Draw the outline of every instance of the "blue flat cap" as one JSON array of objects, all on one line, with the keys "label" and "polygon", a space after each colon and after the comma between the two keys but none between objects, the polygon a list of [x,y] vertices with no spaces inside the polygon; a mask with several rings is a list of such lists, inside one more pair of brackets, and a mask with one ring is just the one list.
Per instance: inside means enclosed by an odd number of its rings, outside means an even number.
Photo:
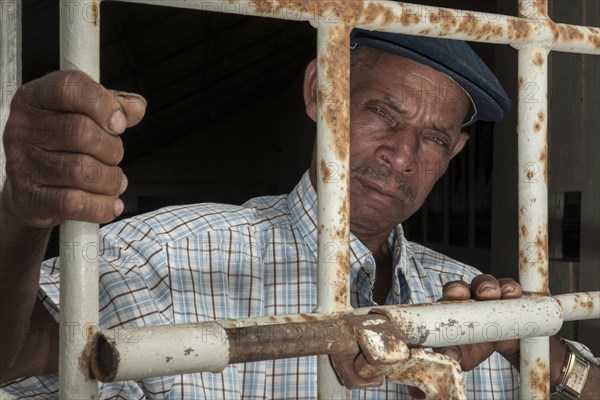
[{"label": "blue flat cap", "polygon": [[385,32],[369,31],[356,28],[351,32],[351,43],[352,47],[359,45],[373,48],[408,58],[431,67],[447,75],[462,87],[470,96],[475,109],[470,112],[463,126],[467,126],[477,120],[500,121],[511,108],[511,101],[495,76],[483,61],[466,42],[458,40],[442,39],[428,37],[405,35]]}]

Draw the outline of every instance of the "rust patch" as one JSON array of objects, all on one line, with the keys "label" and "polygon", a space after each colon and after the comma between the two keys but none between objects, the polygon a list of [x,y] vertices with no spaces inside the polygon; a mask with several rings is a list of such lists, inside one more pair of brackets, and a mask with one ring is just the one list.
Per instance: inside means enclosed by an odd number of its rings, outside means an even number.
[{"label": "rust patch", "polygon": [[315,321],[319,319],[315,316],[316,315],[311,314],[299,314],[299,317],[304,320],[309,321]]},{"label": "rust patch", "polygon": [[384,25],[388,25],[395,21],[395,15],[393,11],[389,8],[379,3],[369,3],[367,7],[363,9],[362,16],[366,23],[374,23],[378,21]]},{"label": "rust patch", "polygon": [[528,169],[527,173],[527,177],[528,181],[532,181],[535,175],[535,172],[533,170],[529,169]]},{"label": "rust patch", "polygon": [[592,312],[594,309],[594,305],[593,301],[591,297],[587,295],[576,294],[575,297],[575,304],[579,307],[577,308],[582,308],[588,311],[588,312]]},{"label": "rust patch", "polygon": [[429,29],[424,29],[420,31],[419,30],[419,34],[423,35],[427,35],[432,31]]},{"label": "rust patch", "polygon": [[332,173],[332,171],[324,160],[321,160],[320,167],[321,174],[321,178],[322,182],[327,183],[331,181]]},{"label": "rust patch", "polygon": [[537,116],[538,116],[538,119],[542,124],[545,120],[545,115],[543,111],[540,111]]},{"label": "rust patch", "polygon": [[96,331],[94,327],[90,326],[88,326],[86,330],[87,337],[88,341],[90,340],[95,333]]},{"label": "rust patch", "polygon": [[547,162],[547,150],[545,147],[540,154],[540,159],[539,157],[540,162],[545,163]]},{"label": "rust patch", "polygon": [[522,19],[514,18],[508,20],[509,32],[509,38],[515,40],[527,39],[531,34],[531,28],[530,23]]},{"label": "rust patch", "polygon": [[546,389],[546,383],[549,378],[549,370],[547,364],[545,363],[539,357],[535,359],[536,368],[531,369],[529,379],[530,377],[532,392],[539,394],[544,393]]},{"label": "rust patch", "polygon": [[597,33],[588,35],[588,39],[596,48],[600,48],[600,34]]},{"label": "rust patch", "polygon": [[402,16],[400,21],[402,25],[407,26],[414,25],[412,24],[417,24],[420,22],[420,18],[417,14],[409,12],[403,12]]},{"label": "rust patch", "polygon": [[541,52],[536,52],[533,62],[535,66],[542,67],[544,64],[544,58]]},{"label": "rust patch", "polygon": [[482,30],[480,22],[475,16],[472,12],[467,12],[461,19],[461,21],[457,29],[460,32],[464,32],[477,38],[481,38],[482,34]]},{"label": "rust patch", "polygon": [[560,35],[561,38],[566,41],[579,41],[583,39],[584,37],[583,33],[582,33],[576,28],[570,25],[558,25],[558,28]]},{"label": "rust patch", "polygon": [[518,84],[519,90],[522,90],[524,86],[525,83],[524,78],[523,76],[519,76],[518,79]]},{"label": "rust patch", "polygon": [[519,212],[522,217],[524,215],[526,211],[525,207],[520,207]]},{"label": "rust patch", "polygon": [[540,123],[538,122],[535,123],[533,128],[536,133],[540,132],[542,127]]},{"label": "rust patch", "polygon": [[541,162],[543,170],[543,175],[545,183],[548,184],[548,159],[547,146],[544,146],[540,153],[539,160]]},{"label": "rust patch", "polygon": [[[547,260],[548,255],[547,254],[548,250],[548,246],[547,235],[542,233],[538,232],[535,239],[535,244],[537,248],[539,256],[538,258],[540,261],[545,260]],[[546,273],[547,275],[547,270]]]},{"label": "rust patch", "polygon": [[92,14],[92,19],[94,26],[98,26],[99,20],[99,6],[97,1],[94,1],[91,6]]},{"label": "rust patch", "polygon": [[[279,0],[278,2],[268,1],[255,1],[251,3],[255,8],[257,13],[272,16],[282,13],[283,9],[288,9],[296,13],[301,13],[310,15],[316,17],[317,21],[328,24],[356,25],[362,10],[362,0],[352,0],[325,2],[316,2],[313,0]],[[234,4],[234,1],[229,2]]]},{"label": "rust patch", "polygon": [[447,32],[455,26],[457,22],[457,17],[455,13],[449,10],[439,9],[438,12],[429,14],[429,22],[432,24],[436,24],[440,26],[442,30],[442,34],[447,34]]},{"label": "rust patch", "polygon": [[526,237],[528,234],[528,230],[526,226],[524,225],[522,225],[520,229],[521,235],[522,237]]},{"label": "rust patch", "polygon": [[294,321],[293,320],[291,317],[287,316],[286,317],[285,315],[284,320],[286,323],[290,323]]},{"label": "rust patch", "polygon": [[522,271],[527,268],[528,259],[526,254],[525,251],[521,250],[519,252],[519,267],[520,271]]}]

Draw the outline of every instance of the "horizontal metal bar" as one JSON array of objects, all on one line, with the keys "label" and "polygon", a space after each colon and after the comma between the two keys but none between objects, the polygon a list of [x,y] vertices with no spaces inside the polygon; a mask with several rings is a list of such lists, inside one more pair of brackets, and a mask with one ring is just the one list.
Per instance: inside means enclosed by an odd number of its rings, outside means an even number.
[{"label": "horizontal metal bar", "polygon": [[560,304],[563,311],[563,321],[568,321],[592,319],[600,318],[600,292],[581,292],[577,293],[559,295],[553,296]]},{"label": "horizontal metal bar", "polygon": [[382,0],[340,0],[326,1],[302,0],[118,0],[123,2],[164,6],[236,14],[257,16],[298,21],[309,21],[314,24],[343,24],[373,30],[380,30],[408,34],[502,44],[508,44],[518,47],[535,42],[541,43],[543,47],[557,51],[592,54],[600,54],[600,28],[565,24],[558,24],[547,18],[523,18],[483,12],[461,10]]},{"label": "horizontal metal bar", "polygon": [[104,330],[95,336],[90,346],[91,363],[96,379],[106,382],[199,371],[219,372],[229,363],[254,361],[312,355],[337,354],[346,350],[356,341],[354,326],[372,326],[391,322],[402,341],[411,346],[435,347],[512,339],[527,339],[535,343],[535,337],[553,335],[560,329],[565,313],[569,319],[574,315],[583,319],[600,317],[600,292],[561,295],[559,299],[545,296],[484,302],[444,302],[429,304],[377,307],[354,310],[350,313],[324,314],[301,314],[289,316],[276,316],[180,325],[141,328],[124,335],[120,330]]},{"label": "horizontal metal bar", "polygon": [[131,331],[125,333],[121,330],[106,330],[98,333],[92,342],[90,348],[90,364],[95,377],[102,382],[133,380],[153,376],[171,375],[199,371],[221,372],[229,362],[229,341],[225,330],[219,323],[211,322],[194,324],[168,325],[138,329],[133,335]]}]

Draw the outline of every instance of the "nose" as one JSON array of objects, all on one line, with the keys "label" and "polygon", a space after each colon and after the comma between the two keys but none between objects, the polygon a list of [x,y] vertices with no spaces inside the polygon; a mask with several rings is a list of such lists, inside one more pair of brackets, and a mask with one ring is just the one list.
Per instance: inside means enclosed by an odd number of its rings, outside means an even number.
[{"label": "nose", "polygon": [[395,132],[382,140],[376,150],[375,156],[378,163],[384,164],[389,168],[393,169],[396,173],[407,174],[411,174],[416,172],[418,167],[416,154],[417,155],[419,145],[418,134],[412,129],[408,128]]}]

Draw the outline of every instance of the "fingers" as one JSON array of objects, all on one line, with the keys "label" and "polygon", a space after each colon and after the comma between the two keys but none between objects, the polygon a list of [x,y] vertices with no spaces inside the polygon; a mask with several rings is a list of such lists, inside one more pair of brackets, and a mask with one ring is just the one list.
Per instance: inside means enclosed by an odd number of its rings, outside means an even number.
[{"label": "fingers", "polygon": [[509,278],[500,278],[499,282],[501,289],[501,299],[513,299],[520,298],[522,294],[522,286],[513,279]]},{"label": "fingers", "polygon": [[143,116],[146,104],[140,96],[124,93],[120,96],[115,92],[108,90],[81,71],[74,70],[72,71],[58,71],[25,85],[17,92],[11,105],[11,109],[22,109],[34,112],[38,110],[48,110],[81,114],[87,116],[106,131],[115,134],[120,134],[128,127],[136,125]]},{"label": "fingers", "polygon": [[146,101],[139,95],[108,90],[80,71],[62,71],[53,73],[23,86],[15,95],[11,104],[11,111],[3,137],[6,153],[7,178],[3,193],[4,202],[13,214],[21,217],[25,222],[37,227],[49,227],[65,219],[72,219],[99,223],[108,222],[120,214],[124,204],[117,198],[125,189],[127,182],[121,169],[116,166],[124,156],[123,143],[118,135],[128,127],[134,126],[144,117]]},{"label": "fingers", "polygon": [[471,292],[472,298],[480,300],[496,300],[501,298],[501,290],[500,285],[497,279],[491,275],[487,274],[482,274],[477,276],[472,280],[471,285]]},{"label": "fingers", "polygon": [[445,284],[443,288],[443,295],[442,300],[449,300],[447,301],[456,300],[466,300],[470,298],[470,290],[469,286],[466,282],[462,281],[453,281]]},{"label": "fingers", "polygon": [[433,349],[437,352],[456,360],[460,365],[463,371],[470,371],[492,355],[495,350],[493,343],[478,343],[478,344],[455,346]]},{"label": "fingers", "polygon": [[51,215],[57,223],[63,220],[75,220],[99,223],[105,223],[109,222],[122,213],[124,207],[123,202],[113,196],[99,195],[95,195],[81,190],[54,188],[47,187],[38,189],[30,201],[32,205],[42,207],[47,215]]}]

